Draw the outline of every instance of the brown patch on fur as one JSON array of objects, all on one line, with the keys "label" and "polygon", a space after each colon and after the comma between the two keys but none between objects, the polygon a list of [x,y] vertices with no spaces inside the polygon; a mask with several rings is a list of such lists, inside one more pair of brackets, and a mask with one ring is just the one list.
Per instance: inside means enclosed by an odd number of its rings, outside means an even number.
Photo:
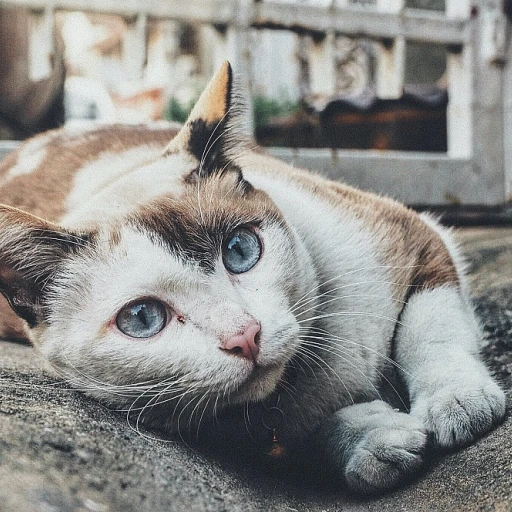
[{"label": "brown patch on fur", "polygon": [[279,160],[265,155],[252,153],[244,155],[237,163],[243,168],[247,166],[272,176],[285,176],[291,182],[300,186],[361,220],[367,228],[379,241],[376,246],[383,248],[378,256],[382,265],[391,267],[396,299],[402,300],[416,290],[428,289],[447,284],[459,286],[459,279],[455,265],[441,237],[422,220],[417,213],[397,201],[372,193],[359,190],[347,185],[331,181],[307,171],[294,168]]},{"label": "brown patch on fur", "polygon": [[[153,130],[143,126],[128,126],[114,125],[99,128],[93,131],[78,133],[69,132],[65,129],[55,130],[45,147],[46,153],[39,167],[29,174],[16,176],[0,188],[0,203],[11,205],[43,218],[56,221],[65,213],[64,209],[65,201],[73,186],[75,176],[82,167],[105,152],[120,152],[138,146],[154,147],[159,150],[163,150],[170,140],[178,131],[174,129],[165,129]],[[0,178],[8,175],[9,170],[18,163],[18,156],[25,146],[23,144],[16,152],[7,156],[0,164]],[[44,138],[49,133],[38,136]]]},{"label": "brown patch on fur", "polygon": [[19,340],[29,340],[29,335],[27,325],[21,318],[16,315],[5,298],[0,294],[0,339]]},{"label": "brown patch on fur", "polygon": [[109,247],[111,250],[115,248],[120,243],[121,239],[121,234],[119,229],[117,228],[112,228],[112,229],[109,234]]},{"label": "brown patch on fur", "polygon": [[138,229],[149,234],[179,257],[197,262],[206,272],[213,271],[225,238],[236,228],[243,225],[262,226],[274,223],[285,225],[280,213],[273,203],[265,193],[246,186],[235,169],[221,173],[215,173],[211,176],[203,179],[198,185],[190,184],[185,192],[179,198],[165,197],[142,207],[131,217],[131,223]]}]

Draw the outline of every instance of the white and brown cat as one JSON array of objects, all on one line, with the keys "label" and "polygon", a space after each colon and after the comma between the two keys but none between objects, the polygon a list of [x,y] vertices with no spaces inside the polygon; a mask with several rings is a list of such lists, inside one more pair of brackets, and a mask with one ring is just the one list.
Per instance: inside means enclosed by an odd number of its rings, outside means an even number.
[{"label": "white and brown cat", "polygon": [[[460,256],[449,234],[428,216],[418,215],[397,202],[335,183],[248,149],[237,135],[231,67],[226,62],[211,81],[181,131],[122,126],[104,127],[80,133],[62,129],[32,138],[4,160],[0,170],[0,230],[0,290],[5,298],[0,307],[0,334],[4,337],[28,337],[61,375],[78,388],[118,409],[128,409],[148,426],[169,432],[216,429],[226,423],[231,435],[249,436],[264,449],[288,447],[314,442],[351,489],[375,493],[396,486],[422,465],[425,446],[453,447],[465,445],[491,429],[505,414],[505,396],[479,357],[480,327],[467,298]],[[410,409],[403,413],[378,398],[387,367],[396,365],[408,390]]]}]

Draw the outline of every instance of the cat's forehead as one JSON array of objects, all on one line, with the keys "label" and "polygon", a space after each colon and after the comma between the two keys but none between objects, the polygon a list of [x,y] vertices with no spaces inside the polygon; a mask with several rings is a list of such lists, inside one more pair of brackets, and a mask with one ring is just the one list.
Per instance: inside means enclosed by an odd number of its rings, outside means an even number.
[{"label": "cat's forehead", "polygon": [[149,239],[155,244],[163,247],[181,259],[198,264],[203,271],[212,272],[219,257],[223,244],[234,230],[242,226],[246,226],[256,229],[263,229],[271,225],[277,225],[284,229],[284,222],[278,210],[265,194],[246,186],[233,172],[226,176],[217,176],[197,184],[188,184],[179,196],[165,196],[148,204],[140,206],[134,214],[129,217],[127,225]]}]

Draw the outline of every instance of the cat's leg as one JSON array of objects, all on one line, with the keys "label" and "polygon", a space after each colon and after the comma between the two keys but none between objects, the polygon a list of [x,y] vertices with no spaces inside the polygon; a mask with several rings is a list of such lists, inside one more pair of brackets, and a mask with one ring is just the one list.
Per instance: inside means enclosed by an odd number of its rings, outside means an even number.
[{"label": "cat's leg", "polygon": [[405,307],[397,330],[395,358],[404,371],[403,375],[409,389],[411,404],[410,414],[421,421],[432,434],[437,445],[448,448],[466,444],[488,431],[503,418],[505,411],[505,395],[493,379],[479,355],[479,344],[482,333],[473,311],[454,286],[444,286],[414,293]]},{"label": "cat's leg", "polygon": [[399,412],[381,400],[358,404],[346,407],[337,412],[323,425],[318,434],[320,444],[325,454],[352,490],[366,494],[385,491],[405,481],[419,469],[423,463],[422,454],[427,441],[427,433],[420,421],[408,414]]}]

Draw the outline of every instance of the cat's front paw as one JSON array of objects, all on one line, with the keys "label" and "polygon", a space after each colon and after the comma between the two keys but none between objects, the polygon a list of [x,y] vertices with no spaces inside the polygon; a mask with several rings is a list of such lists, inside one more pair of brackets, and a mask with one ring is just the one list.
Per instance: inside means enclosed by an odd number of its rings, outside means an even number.
[{"label": "cat's front paw", "polygon": [[419,418],[433,435],[434,440],[437,445],[444,448],[451,448],[465,445],[487,432],[495,425],[501,421],[505,415],[506,403],[505,394],[490,378],[478,385],[453,384],[417,401],[415,408],[414,415]]},{"label": "cat's front paw", "polygon": [[354,448],[345,466],[344,475],[347,483],[351,489],[364,494],[380,492],[390,489],[405,481],[419,469],[423,462],[422,456],[427,440],[427,434],[420,423],[404,414],[394,413],[397,420],[399,414],[406,419],[404,426],[398,420],[394,426],[378,427],[367,432],[360,440]]}]

